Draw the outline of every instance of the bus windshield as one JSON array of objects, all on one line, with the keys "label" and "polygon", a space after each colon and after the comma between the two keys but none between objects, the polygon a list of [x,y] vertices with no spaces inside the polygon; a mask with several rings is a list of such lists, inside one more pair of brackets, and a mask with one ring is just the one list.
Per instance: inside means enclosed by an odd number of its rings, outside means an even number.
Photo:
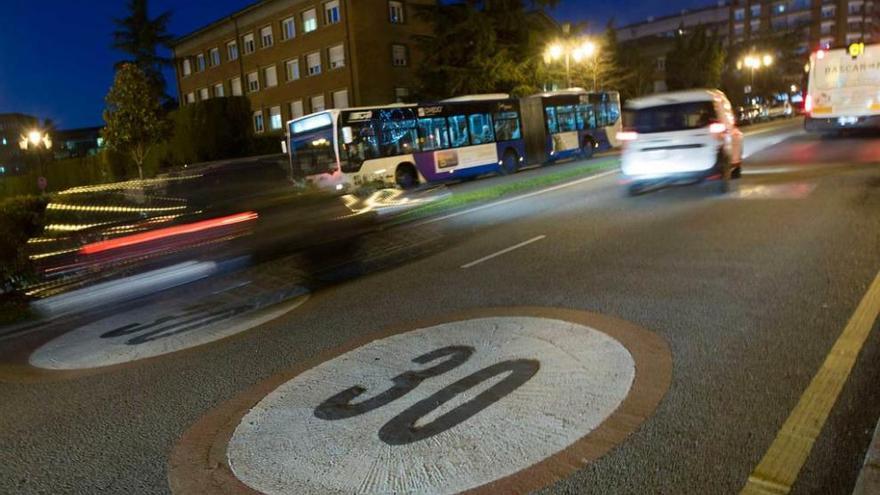
[{"label": "bus windshield", "polygon": [[332,172],[336,167],[336,158],[332,144],[333,140],[332,126],[325,126],[300,134],[292,135],[291,140],[291,160],[294,169],[305,175],[309,175]]}]

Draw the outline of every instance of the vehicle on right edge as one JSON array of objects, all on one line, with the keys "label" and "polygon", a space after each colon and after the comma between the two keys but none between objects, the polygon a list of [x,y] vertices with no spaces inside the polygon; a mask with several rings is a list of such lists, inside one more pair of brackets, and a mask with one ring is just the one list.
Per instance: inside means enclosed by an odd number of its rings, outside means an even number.
[{"label": "vehicle on right edge", "polygon": [[819,50],[811,54],[809,63],[808,92],[805,99],[805,127],[807,131],[829,133],[853,129],[880,129],[880,44],[868,44],[859,42],[850,44],[847,48]]},{"label": "vehicle on right edge", "polygon": [[624,130],[618,133],[618,141],[623,142],[622,171],[629,195],[636,195],[652,187],[714,179],[718,179],[721,191],[727,192],[731,180],[740,177],[743,145],[743,134],[737,127],[730,102],[721,90],[699,89],[652,95],[629,100],[624,111]]}]

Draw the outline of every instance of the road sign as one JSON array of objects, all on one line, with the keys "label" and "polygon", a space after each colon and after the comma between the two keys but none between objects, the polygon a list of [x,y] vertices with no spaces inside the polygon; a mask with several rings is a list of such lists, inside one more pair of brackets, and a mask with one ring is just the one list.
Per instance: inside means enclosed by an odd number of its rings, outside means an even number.
[{"label": "road sign", "polygon": [[[489,311],[379,338],[295,373],[257,386],[252,392],[211,413],[186,434],[172,455],[170,476],[173,492],[201,492],[206,485],[233,487],[232,492],[291,493],[453,493],[477,489],[502,493],[535,489],[599,455],[627,436],[653,409],[668,387],[672,365],[665,344],[655,335],[620,321],[580,312],[534,309]],[[226,452],[217,470],[215,452]]]},{"label": "road sign", "polygon": [[205,298],[205,302],[197,304],[181,303],[176,305],[160,302],[143,306],[79,327],[48,342],[32,353],[29,359],[31,365],[39,368],[62,371],[87,369],[122,364],[198,346],[249,330],[278,317],[301,305],[306,299],[307,291],[299,286],[261,296],[230,302],[217,297]]}]

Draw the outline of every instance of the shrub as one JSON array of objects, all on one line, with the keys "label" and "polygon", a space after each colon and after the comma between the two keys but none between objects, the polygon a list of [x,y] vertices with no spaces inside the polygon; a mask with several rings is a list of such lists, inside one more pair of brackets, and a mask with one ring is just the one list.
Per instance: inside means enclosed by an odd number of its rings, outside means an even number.
[{"label": "shrub", "polygon": [[0,200],[0,281],[2,285],[0,292],[8,292],[19,287],[33,275],[27,256],[26,245],[28,239],[39,234],[42,230],[45,210],[50,199],[47,195],[36,195],[12,197]]}]

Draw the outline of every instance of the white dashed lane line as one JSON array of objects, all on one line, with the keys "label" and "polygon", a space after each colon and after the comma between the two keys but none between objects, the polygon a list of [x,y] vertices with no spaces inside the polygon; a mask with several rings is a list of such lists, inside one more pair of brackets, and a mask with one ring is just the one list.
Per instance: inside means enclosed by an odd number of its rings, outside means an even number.
[{"label": "white dashed lane line", "polygon": [[459,268],[465,269],[470,268],[476,265],[520,248],[546,238],[544,234],[538,236],[488,255],[466,264],[463,265]]}]

